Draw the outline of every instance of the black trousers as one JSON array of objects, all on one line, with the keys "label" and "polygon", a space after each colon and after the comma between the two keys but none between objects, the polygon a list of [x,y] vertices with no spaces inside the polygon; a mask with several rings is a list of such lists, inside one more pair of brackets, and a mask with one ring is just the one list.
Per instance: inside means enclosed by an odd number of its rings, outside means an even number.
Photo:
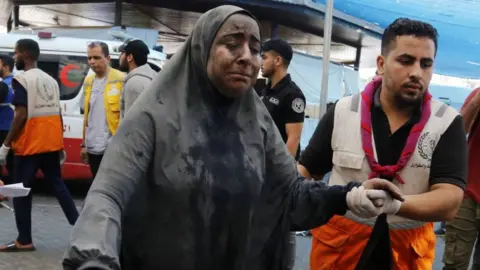
[{"label": "black trousers", "polygon": [[[60,151],[51,152],[26,156],[15,156],[15,183],[22,183],[26,187],[31,187],[35,178],[36,172],[40,169],[44,175],[47,182],[51,187],[53,192],[57,199],[70,225],[74,225],[79,215],[76,207],[69,191],[61,177]],[[17,240],[20,244],[25,245],[32,243],[31,221],[32,201],[32,191],[28,196],[15,198],[13,199],[13,203],[17,227],[19,234]]]},{"label": "black trousers", "polygon": [[103,154],[100,155],[88,153],[88,160],[89,164],[93,177],[94,180],[96,176],[100,166],[101,162],[103,158]]}]

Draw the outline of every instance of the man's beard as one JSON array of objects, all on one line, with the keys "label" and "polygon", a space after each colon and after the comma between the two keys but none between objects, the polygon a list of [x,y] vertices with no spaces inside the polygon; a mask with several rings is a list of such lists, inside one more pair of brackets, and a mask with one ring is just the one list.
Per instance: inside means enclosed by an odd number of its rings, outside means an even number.
[{"label": "man's beard", "polygon": [[[418,97],[414,98],[406,97],[402,92],[403,89],[399,89],[396,91],[389,90],[391,99],[393,97],[394,106],[401,110],[416,108],[420,106],[423,100],[423,97],[425,93],[421,93]],[[385,83],[387,89],[394,89],[393,82],[390,77],[387,73],[382,76],[382,83]],[[409,83],[405,83],[400,86],[401,88],[408,87],[408,84],[414,84],[418,85],[421,83],[417,81],[410,81]]]},{"label": "man's beard", "polygon": [[25,66],[25,62],[23,61],[17,61],[16,63],[15,61],[15,66],[17,70],[24,70]]},{"label": "man's beard", "polygon": [[127,63],[123,62],[120,62],[119,65],[119,70],[123,72],[129,72],[129,68]]},{"label": "man's beard", "polygon": [[395,106],[399,109],[407,109],[416,108],[420,106],[422,102],[424,94],[420,95],[418,98],[414,99],[408,99],[404,98],[401,94],[395,94],[394,97]]},{"label": "man's beard", "polygon": [[0,78],[4,78],[5,77],[4,72],[3,70],[0,70]]}]

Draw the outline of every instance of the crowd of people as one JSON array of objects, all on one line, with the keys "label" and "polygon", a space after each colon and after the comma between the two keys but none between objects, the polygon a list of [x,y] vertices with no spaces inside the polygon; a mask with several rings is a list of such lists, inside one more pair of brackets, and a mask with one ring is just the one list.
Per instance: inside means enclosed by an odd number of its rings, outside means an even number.
[{"label": "crowd of people", "polygon": [[[300,144],[306,105],[306,98],[287,72],[294,54],[291,45],[278,37],[263,42],[258,21],[251,13],[238,7],[225,5],[213,9],[201,15],[189,37],[158,74],[147,64],[148,46],[140,40],[129,40],[121,46],[120,71],[110,67],[109,45],[101,42],[88,43],[88,62],[93,73],[85,78],[83,86],[84,134],[80,153],[82,161],[90,166],[94,180],[79,214],[60,174],[63,151],[63,132],[58,83],[35,65],[41,50],[35,41],[27,39],[17,41],[14,58],[0,57],[0,97],[7,106],[0,106],[0,118],[10,115],[10,123],[0,123],[0,163],[8,165],[11,182],[30,187],[37,169],[41,169],[51,185],[73,230],[62,264],[65,269],[217,269],[282,270],[293,269],[295,256],[295,231],[308,230],[312,231],[311,269],[433,269],[436,238],[432,222],[446,221],[445,269],[467,269],[478,230],[478,194],[475,184],[475,151],[466,151],[478,145],[475,131],[480,103],[480,91],[473,91],[460,112],[433,98],[428,91],[438,47],[438,32],[431,24],[405,18],[396,19],[384,32],[375,77],[360,94],[342,98],[328,108],[303,153]],[[0,252],[35,250],[31,233],[31,195],[12,199],[19,236],[15,240],[0,247]],[[264,89],[253,90],[259,71],[269,81]],[[13,65],[24,72],[12,76]],[[329,177],[328,185],[321,180],[327,173]]]}]

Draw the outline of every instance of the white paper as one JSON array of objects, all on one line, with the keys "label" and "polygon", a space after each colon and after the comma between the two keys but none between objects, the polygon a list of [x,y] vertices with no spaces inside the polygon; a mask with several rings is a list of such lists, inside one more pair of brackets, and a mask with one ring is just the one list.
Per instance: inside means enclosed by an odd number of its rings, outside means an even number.
[{"label": "white paper", "polygon": [[16,197],[24,197],[28,195],[31,189],[32,188],[25,188],[22,182],[17,184],[15,184],[0,186],[0,195],[7,197],[13,198]]}]

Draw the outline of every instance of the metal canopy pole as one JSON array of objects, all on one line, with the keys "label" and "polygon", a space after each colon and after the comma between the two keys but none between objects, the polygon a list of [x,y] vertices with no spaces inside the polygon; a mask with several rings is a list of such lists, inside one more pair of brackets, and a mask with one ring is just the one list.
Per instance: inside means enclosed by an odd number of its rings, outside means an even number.
[{"label": "metal canopy pole", "polygon": [[19,5],[15,5],[14,7],[13,16],[14,29],[17,30],[19,27],[19,21],[20,21],[19,17],[20,12]]},{"label": "metal canopy pole", "polygon": [[324,33],[323,63],[322,86],[320,96],[319,116],[318,114],[319,119],[325,115],[328,96],[328,84],[329,70],[330,52],[332,31],[333,17],[333,10],[334,0],[327,0],[326,10],[325,14]]},{"label": "metal canopy pole", "polygon": [[115,3],[115,20],[114,25],[117,26],[121,26],[122,24],[122,9],[123,9],[122,5],[122,1],[120,0],[116,0]]},{"label": "metal canopy pole", "polygon": [[356,48],[356,59],[354,65],[354,70],[358,71],[360,67],[360,61],[361,59],[362,47],[360,46]]}]

